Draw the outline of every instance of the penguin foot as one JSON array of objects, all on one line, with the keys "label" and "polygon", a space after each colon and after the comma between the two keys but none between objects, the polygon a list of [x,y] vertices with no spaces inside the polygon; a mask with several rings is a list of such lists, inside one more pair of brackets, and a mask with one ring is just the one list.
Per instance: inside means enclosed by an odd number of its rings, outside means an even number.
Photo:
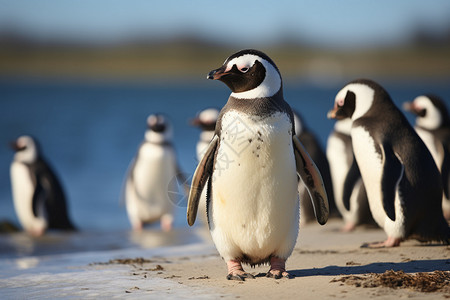
[{"label": "penguin foot", "polygon": [[279,279],[283,277],[290,279],[294,277],[288,273],[285,269],[285,261],[287,260],[277,257],[271,257],[270,262],[271,267],[269,271],[267,272],[266,277],[270,278]]},{"label": "penguin foot", "polygon": [[356,225],[354,223],[350,222],[348,223],[346,223],[341,229],[341,231],[346,233],[351,232],[356,228]]},{"label": "penguin foot", "polygon": [[227,262],[228,271],[227,280],[245,281],[246,278],[254,279],[255,277],[251,274],[244,271],[240,262],[236,260],[231,260]]},{"label": "penguin foot", "polygon": [[165,232],[167,232],[171,231],[173,222],[173,216],[169,214],[166,214],[162,216],[160,220],[161,229]]},{"label": "penguin foot", "polygon": [[362,245],[361,244],[361,248],[382,248],[395,247],[399,246],[402,240],[401,238],[388,237],[388,238],[386,241],[380,242],[366,243]]}]

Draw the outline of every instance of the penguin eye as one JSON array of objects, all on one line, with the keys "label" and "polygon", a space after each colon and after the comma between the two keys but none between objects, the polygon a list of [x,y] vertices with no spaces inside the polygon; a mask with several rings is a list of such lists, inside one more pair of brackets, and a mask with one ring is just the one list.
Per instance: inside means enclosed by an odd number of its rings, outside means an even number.
[{"label": "penguin eye", "polygon": [[243,73],[245,73],[250,69],[248,67],[244,67],[239,70]]}]

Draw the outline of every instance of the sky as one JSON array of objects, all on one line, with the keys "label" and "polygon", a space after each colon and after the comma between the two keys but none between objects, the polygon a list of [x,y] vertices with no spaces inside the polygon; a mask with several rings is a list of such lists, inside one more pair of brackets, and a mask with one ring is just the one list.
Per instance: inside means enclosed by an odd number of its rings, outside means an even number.
[{"label": "sky", "polygon": [[177,35],[192,34],[227,43],[261,43],[272,44],[284,39],[301,39],[323,46],[351,47],[360,45],[389,44],[406,41],[417,27],[422,26],[435,33],[450,28],[450,1],[446,0],[375,0],[309,0],[305,1],[295,0],[264,1],[252,0],[229,0],[225,1],[203,0],[156,0],[77,0],[0,0],[0,29],[13,29],[43,40],[57,38],[105,42],[114,42],[138,37],[155,38],[169,38]]}]

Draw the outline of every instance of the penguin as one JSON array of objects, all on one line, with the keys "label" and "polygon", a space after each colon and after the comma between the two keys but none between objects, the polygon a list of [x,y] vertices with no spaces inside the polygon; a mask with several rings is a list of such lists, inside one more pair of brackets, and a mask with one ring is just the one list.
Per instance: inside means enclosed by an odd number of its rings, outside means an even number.
[{"label": "penguin", "polygon": [[374,222],[370,212],[367,196],[360,172],[353,153],[351,136],[350,135],[352,123],[351,119],[343,119],[336,122],[333,130],[327,140],[326,156],[329,162],[331,175],[333,184],[334,197],[337,208],[342,216],[344,221],[344,226],[341,231],[349,232],[355,229],[358,224],[373,224]]},{"label": "penguin", "polygon": [[402,105],[404,109],[411,112],[416,115],[415,130],[425,143],[432,155],[442,175],[443,189],[444,192],[442,200],[443,213],[446,219],[450,221],[450,133],[450,116],[443,100],[435,95],[427,94],[418,96],[411,102],[406,102]]},{"label": "penguin", "polygon": [[71,231],[76,230],[69,217],[65,194],[58,178],[48,163],[43,157],[41,148],[36,138],[26,135],[24,135],[12,142],[11,146],[15,152],[14,158],[10,167],[10,173],[14,206],[18,218],[21,225],[26,232],[34,236],[42,236],[47,229],[55,229]]},{"label": "penguin", "polygon": [[[297,136],[316,165],[322,177],[327,195],[329,204],[330,216],[336,215],[336,207],[334,201],[333,189],[328,160],[316,136],[305,124],[304,120],[298,112],[293,111],[294,115],[295,131]],[[310,197],[304,185],[299,181],[298,188],[300,199],[300,216],[301,224],[306,224],[311,222],[315,219],[314,212],[311,202],[309,201]]]},{"label": "penguin", "polygon": [[450,240],[450,229],[442,213],[441,201],[442,195],[442,186],[438,169],[429,151],[402,113],[394,104],[390,96],[385,89],[373,81],[366,79],[359,79],[349,83],[336,94],[334,107],[328,114],[329,118],[341,119],[350,118],[352,122],[351,135],[354,153],[368,195],[370,210],[375,221],[387,233],[387,240],[383,242],[367,244],[366,247],[391,247],[398,246],[403,240],[414,238],[422,242],[431,241],[440,241],[448,244]]},{"label": "penguin", "polygon": [[176,178],[182,174],[179,170],[177,162],[174,148],[172,144],[172,136],[173,132],[171,124],[167,117],[161,114],[151,114],[147,119],[147,127],[144,140],[139,147],[127,173],[123,195],[125,199],[126,208],[129,220],[134,231],[141,231],[144,225],[159,221],[163,231],[171,231],[174,219],[173,210],[174,205],[169,197],[169,191],[177,191]]},{"label": "penguin", "polygon": [[228,271],[227,280],[243,280],[254,276],[244,271],[242,264],[246,263],[252,266],[269,263],[270,268],[266,275],[277,279],[291,276],[286,270],[285,265],[287,258],[291,255],[298,235],[299,221],[298,174],[308,188],[313,202],[317,220],[322,225],[326,223],[329,211],[327,196],[320,173],[295,134],[293,111],[283,98],[282,77],[275,63],[266,54],[257,50],[247,49],[238,52],[228,57],[220,68],[210,71],[206,78],[224,82],[232,92],[226,104],[219,113],[214,136],[193,175],[187,210],[187,220],[190,227],[194,224],[202,191],[207,182],[207,208],[210,233],[217,250],[226,263]]},{"label": "penguin", "polygon": [[[196,156],[198,161],[200,161],[204,153],[207,149],[210,142],[214,136],[215,128],[218,116],[219,116],[219,110],[216,108],[207,108],[198,113],[197,115],[191,122],[192,125],[200,128],[201,130],[199,141],[197,142],[196,149]],[[201,213],[202,220],[203,224],[207,224],[206,199],[206,189],[204,189],[201,196],[198,209]]]}]

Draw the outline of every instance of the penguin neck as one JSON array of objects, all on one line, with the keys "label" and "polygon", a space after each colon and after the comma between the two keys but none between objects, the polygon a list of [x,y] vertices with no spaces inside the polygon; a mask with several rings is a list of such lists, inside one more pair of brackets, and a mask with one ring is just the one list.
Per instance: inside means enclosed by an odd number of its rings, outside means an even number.
[{"label": "penguin neck", "polygon": [[215,133],[220,137],[220,132],[222,128],[222,116],[228,112],[234,110],[247,115],[254,117],[263,119],[271,116],[278,112],[286,114],[289,118],[291,122],[292,126],[292,132],[295,132],[294,123],[294,118],[292,110],[288,103],[284,101],[282,88],[280,88],[278,92],[271,97],[258,98],[250,99],[244,99],[234,98],[231,94],[225,106],[222,110],[216,125]]},{"label": "penguin neck", "polygon": [[211,141],[214,136],[215,132],[215,130],[205,130],[200,133],[200,141],[208,143]]},{"label": "penguin neck", "polygon": [[147,130],[145,134],[145,142],[153,144],[164,145],[169,145],[171,144],[171,140],[168,133],[161,133],[155,132],[151,130]]},{"label": "penguin neck", "polygon": [[22,152],[17,152],[14,157],[14,161],[29,165],[35,163],[39,158],[39,156],[37,152],[35,151],[20,151]]},{"label": "penguin neck", "polygon": [[288,104],[284,101],[283,94],[283,90],[280,88],[277,93],[270,97],[247,98],[238,98],[234,97],[233,92],[230,96],[226,105],[227,109],[234,109],[247,114],[252,115],[260,116],[265,117],[263,116],[271,115],[276,112],[285,112],[289,111],[291,115],[292,112]]}]

